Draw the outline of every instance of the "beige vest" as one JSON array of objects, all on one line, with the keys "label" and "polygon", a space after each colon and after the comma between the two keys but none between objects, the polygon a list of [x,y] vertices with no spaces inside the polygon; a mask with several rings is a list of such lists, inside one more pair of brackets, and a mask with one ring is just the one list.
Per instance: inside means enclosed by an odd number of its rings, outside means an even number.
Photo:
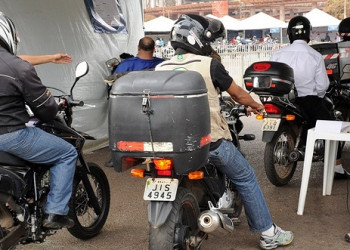
[{"label": "beige vest", "polygon": [[225,119],[221,114],[220,110],[221,110],[219,102],[219,92],[215,89],[210,76],[210,70],[211,58],[192,54],[185,54],[183,55],[177,55],[166,61],[156,66],[155,70],[187,70],[196,71],[201,74],[205,81],[208,92],[208,97],[210,109],[211,125],[211,141],[214,142],[222,138],[229,140],[233,140],[232,139],[227,123]]}]

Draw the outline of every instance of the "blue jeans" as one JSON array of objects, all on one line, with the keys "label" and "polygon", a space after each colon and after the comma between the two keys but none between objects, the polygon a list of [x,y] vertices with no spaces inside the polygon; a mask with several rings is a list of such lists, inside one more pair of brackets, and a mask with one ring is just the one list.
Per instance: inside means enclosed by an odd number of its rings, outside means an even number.
[{"label": "blue jeans", "polygon": [[233,144],[232,142],[224,140],[223,141],[220,146],[216,149],[210,152],[210,159],[222,173],[226,174],[235,185],[242,198],[243,204],[250,229],[254,232],[262,232],[270,228],[273,224],[272,220],[261,190],[258,183],[253,169],[248,162]]},{"label": "blue jeans", "polygon": [[13,132],[0,135],[0,151],[5,151],[33,163],[53,165],[50,169],[50,191],[48,195],[45,210],[46,213],[51,213],[63,215],[69,214],[68,202],[71,196],[73,179],[75,171],[77,156],[77,151],[71,144],[60,138],[35,127],[29,127],[24,129],[18,130]]}]

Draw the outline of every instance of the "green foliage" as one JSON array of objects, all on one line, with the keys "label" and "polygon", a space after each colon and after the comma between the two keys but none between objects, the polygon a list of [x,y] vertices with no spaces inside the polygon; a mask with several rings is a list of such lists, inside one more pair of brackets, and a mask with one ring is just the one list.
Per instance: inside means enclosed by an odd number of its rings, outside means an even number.
[{"label": "green foliage", "polygon": [[344,2],[346,5],[346,16],[349,17],[350,15],[350,1],[348,0],[328,0],[327,4],[324,9],[325,12],[341,20],[344,18]]}]

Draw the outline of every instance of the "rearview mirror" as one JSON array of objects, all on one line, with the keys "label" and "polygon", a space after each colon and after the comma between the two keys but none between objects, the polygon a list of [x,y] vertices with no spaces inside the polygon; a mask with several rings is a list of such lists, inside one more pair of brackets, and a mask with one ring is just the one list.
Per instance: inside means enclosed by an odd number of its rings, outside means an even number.
[{"label": "rearview mirror", "polygon": [[107,68],[112,69],[120,63],[118,59],[116,58],[112,58],[110,59],[105,62],[107,67]]},{"label": "rearview mirror", "polygon": [[79,78],[87,74],[89,70],[88,63],[85,61],[81,62],[76,66],[75,74],[76,78]]}]

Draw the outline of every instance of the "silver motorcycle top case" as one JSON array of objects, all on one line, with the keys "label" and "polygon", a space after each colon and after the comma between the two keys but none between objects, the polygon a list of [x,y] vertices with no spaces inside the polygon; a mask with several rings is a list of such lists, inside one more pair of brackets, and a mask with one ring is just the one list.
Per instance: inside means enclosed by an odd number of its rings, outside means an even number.
[{"label": "silver motorcycle top case", "polygon": [[126,170],[128,166],[123,159],[130,158],[169,158],[173,159],[176,174],[184,174],[198,169],[206,163],[208,158],[210,141],[210,116],[206,85],[201,75],[193,71],[135,71],[124,75],[115,82],[110,93],[108,117],[109,147],[112,152],[113,167],[119,172]]}]

